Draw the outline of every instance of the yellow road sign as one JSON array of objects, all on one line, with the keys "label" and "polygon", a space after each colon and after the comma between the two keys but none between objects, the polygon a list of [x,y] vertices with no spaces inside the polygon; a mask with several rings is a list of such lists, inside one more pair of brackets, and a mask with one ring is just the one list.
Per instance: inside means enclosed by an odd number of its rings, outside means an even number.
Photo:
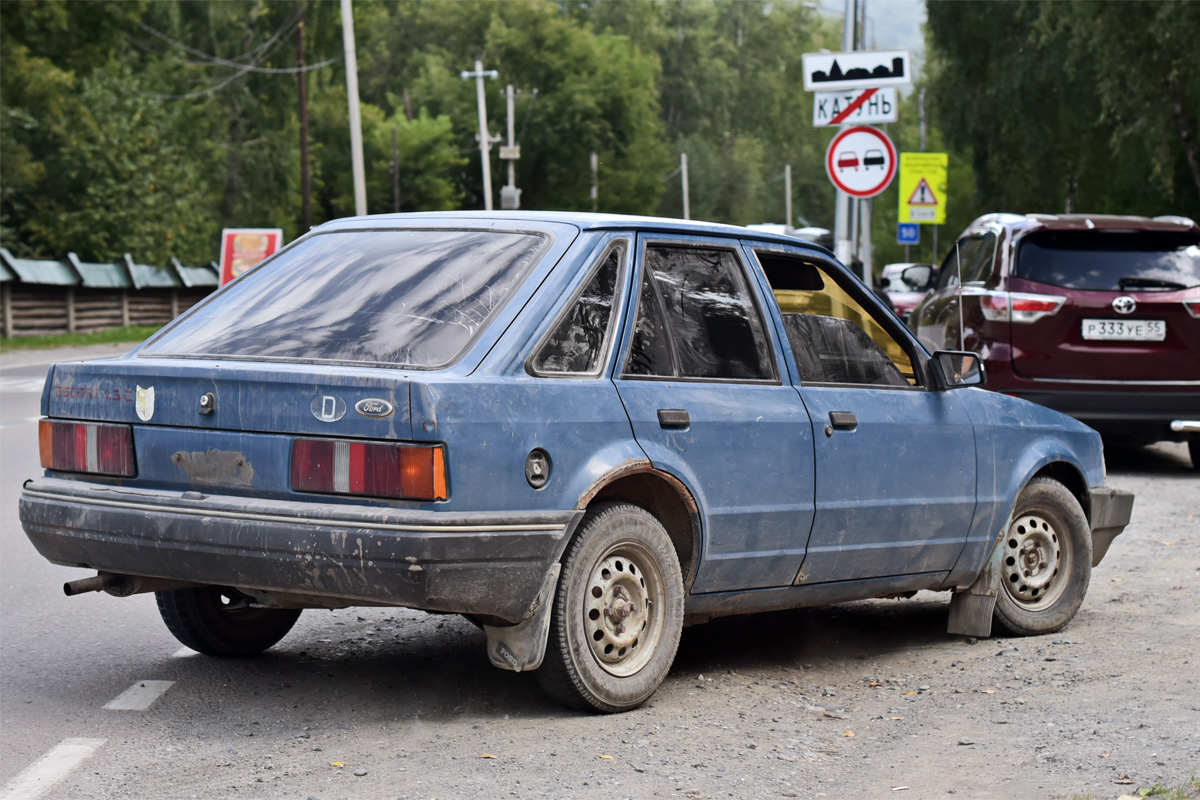
[{"label": "yellow road sign", "polygon": [[899,223],[945,224],[947,192],[947,175],[948,155],[944,153],[900,153],[899,199]]}]

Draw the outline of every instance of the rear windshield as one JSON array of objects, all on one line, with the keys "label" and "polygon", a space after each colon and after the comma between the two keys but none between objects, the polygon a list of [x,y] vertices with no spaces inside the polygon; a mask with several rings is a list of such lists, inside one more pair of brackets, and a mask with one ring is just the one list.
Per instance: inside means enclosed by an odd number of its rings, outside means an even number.
[{"label": "rear windshield", "polygon": [[1033,234],[1023,239],[1019,247],[1016,263],[1016,275],[1021,278],[1070,289],[1106,291],[1170,291],[1200,286],[1200,236],[1168,233],[1111,233],[1060,231],[1048,231]]},{"label": "rear windshield", "polygon": [[523,281],[548,243],[545,236],[529,233],[440,229],[436,230],[347,231],[316,235],[243,275],[210,302],[202,306],[143,350],[144,355],[187,357],[235,357],[287,361],[355,363],[429,369],[447,365],[460,356]]}]

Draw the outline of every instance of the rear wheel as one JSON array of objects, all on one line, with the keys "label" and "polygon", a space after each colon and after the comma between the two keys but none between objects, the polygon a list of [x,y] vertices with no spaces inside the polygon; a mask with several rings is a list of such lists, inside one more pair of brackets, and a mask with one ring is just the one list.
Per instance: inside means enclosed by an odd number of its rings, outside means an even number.
[{"label": "rear wheel", "polygon": [[1193,437],[1188,440],[1188,448],[1193,468],[1200,471],[1200,437]]},{"label": "rear wheel", "polygon": [[1034,635],[1054,632],[1064,627],[1075,615],[1083,600],[1089,584],[1092,555],[1092,541],[1088,522],[1078,501],[1062,484],[1048,478],[1036,478],[1023,489],[1018,498],[1011,525],[1002,544],[1002,585],[994,611],[996,623],[1013,635]]},{"label": "rear wheel", "polygon": [[567,705],[606,712],[627,711],[644,703],[665,679],[676,653],[682,629],[684,593],[678,558],[668,535],[659,521],[642,508],[625,504],[604,504],[589,512],[567,552],[554,602],[546,658],[536,675],[547,692]]},{"label": "rear wheel", "polygon": [[260,653],[280,641],[291,629],[300,615],[300,609],[271,609],[250,607],[251,599],[238,591],[225,587],[208,586],[204,587],[155,592],[160,614],[171,633],[184,645],[201,653],[217,656],[244,656]]}]

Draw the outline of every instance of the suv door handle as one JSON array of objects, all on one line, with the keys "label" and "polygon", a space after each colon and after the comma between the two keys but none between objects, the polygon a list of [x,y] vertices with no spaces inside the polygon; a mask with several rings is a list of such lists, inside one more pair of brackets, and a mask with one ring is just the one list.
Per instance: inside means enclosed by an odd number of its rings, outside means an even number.
[{"label": "suv door handle", "polygon": [[659,409],[657,412],[660,427],[666,429],[687,429],[690,425],[690,416],[686,410],[678,409]]}]

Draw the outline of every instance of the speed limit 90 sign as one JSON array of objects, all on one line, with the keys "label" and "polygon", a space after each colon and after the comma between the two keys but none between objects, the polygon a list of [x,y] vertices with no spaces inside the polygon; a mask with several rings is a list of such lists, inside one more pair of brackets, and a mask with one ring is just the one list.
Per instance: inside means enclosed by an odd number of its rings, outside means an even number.
[{"label": "speed limit 90 sign", "polygon": [[865,198],[876,196],[887,188],[896,174],[898,161],[895,146],[887,135],[872,126],[857,126],[839,132],[830,143],[825,158],[826,169],[832,183],[839,189],[852,197]]}]

